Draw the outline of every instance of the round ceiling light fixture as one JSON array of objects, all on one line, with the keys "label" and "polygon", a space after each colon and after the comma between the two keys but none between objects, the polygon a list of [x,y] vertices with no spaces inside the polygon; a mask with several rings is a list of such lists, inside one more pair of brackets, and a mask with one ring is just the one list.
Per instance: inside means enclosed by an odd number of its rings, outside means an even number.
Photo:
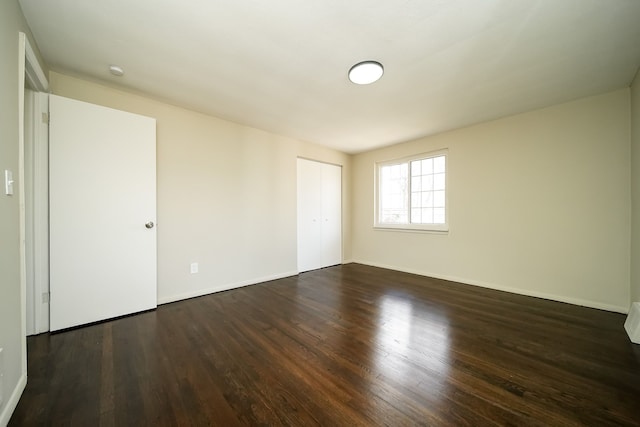
[{"label": "round ceiling light fixture", "polygon": [[369,60],[358,63],[351,67],[348,74],[350,81],[356,84],[365,85],[373,83],[381,78],[384,72],[384,68],[380,62]]},{"label": "round ceiling light fixture", "polygon": [[124,72],[124,71],[120,66],[114,65],[110,65],[109,68],[110,73],[115,76],[119,76],[117,77],[123,76]]}]

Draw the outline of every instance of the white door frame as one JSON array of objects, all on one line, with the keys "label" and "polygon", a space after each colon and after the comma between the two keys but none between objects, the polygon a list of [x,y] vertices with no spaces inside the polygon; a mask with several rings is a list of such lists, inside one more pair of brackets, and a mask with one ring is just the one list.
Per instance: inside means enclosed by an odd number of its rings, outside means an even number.
[{"label": "white door frame", "polygon": [[19,216],[20,225],[19,236],[21,304],[22,313],[21,326],[22,372],[26,381],[27,362],[26,341],[27,332],[26,327],[27,306],[26,301],[26,256],[27,246],[34,243],[26,241],[25,178],[25,83],[37,91],[46,92],[49,87],[47,79],[34,51],[25,33],[19,32],[19,71],[18,124],[19,163],[18,180]]},{"label": "white door frame", "polygon": [[25,34],[19,31],[18,46],[18,136],[18,178],[17,183],[19,211],[19,263],[20,279],[21,339],[20,348],[21,370],[20,377],[13,393],[7,398],[4,410],[0,414],[0,425],[6,424],[18,403],[27,382],[27,361],[26,328],[26,241],[25,188],[24,184],[25,180],[25,104],[24,100],[25,94],[24,88],[26,82],[37,91],[46,91],[48,87],[47,79]]}]

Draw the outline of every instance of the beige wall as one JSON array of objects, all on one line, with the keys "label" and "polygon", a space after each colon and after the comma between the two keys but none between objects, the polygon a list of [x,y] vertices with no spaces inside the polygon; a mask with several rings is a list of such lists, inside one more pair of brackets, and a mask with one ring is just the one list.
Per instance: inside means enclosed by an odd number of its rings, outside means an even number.
[{"label": "beige wall", "polygon": [[631,246],[631,302],[640,302],[640,69],[631,87],[631,148],[632,192],[632,223]]},{"label": "beige wall", "polygon": [[[49,77],[53,93],[72,98],[157,118],[158,250],[158,295],[160,303],[297,273],[296,235],[296,157],[302,156],[343,166],[344,258],[350,259],[350,219],[348,215],[350,156],[335,151],[223,120],[94,83],[52,72]],[[199,274],[189,274],[190,262],[199,262]]]},{"label": "beige wall", "polygon": [[[353,200],[352,209],[353,257],[356,262],[382,266],[520,293],[624,312],[629,308],[630,234],[629,89],[609,93],[473,126],[358,155],[353,158]],[[444,148],[449,148],[448,170],[450,231],[447,235],[373,230],[373,205],[374,163]]]}]

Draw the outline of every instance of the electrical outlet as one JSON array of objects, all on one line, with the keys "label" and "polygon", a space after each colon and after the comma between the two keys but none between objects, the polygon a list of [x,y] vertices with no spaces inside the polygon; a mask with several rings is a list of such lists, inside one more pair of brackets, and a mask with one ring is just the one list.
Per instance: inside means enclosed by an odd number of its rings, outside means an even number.
[{"label": "electrical outlet", "polygon": [[192,263],[191,262],[190,269],[191,274],[193,274],[198,273],[199,267],[198,263],[196,262]]}]

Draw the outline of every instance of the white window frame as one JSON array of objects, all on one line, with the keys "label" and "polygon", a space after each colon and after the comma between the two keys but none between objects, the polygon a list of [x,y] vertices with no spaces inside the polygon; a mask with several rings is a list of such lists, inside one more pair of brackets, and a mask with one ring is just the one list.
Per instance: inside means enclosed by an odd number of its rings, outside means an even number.
[{"label": "white window frame", "polygon": [[[448,149],[442,149],[436,151],[428,152],[396,159],[378,162],[375,163],[374,207],[374,228],[384,230],[392,230],[422,232],[430,232],[445,233],[449,231],[449,192],[450,194],[449,179],[450,169],[449,164]],[[411,223],[411,177],[410,162],[412,161],[438,157],[445,156],[445,220],[444,224],[419,224]],[[380,210],[381,168],[387,166],[397,165],[407,163],[409,168],[407,211],[408,219],[408,223],[386,223],[380,222]]]}]

